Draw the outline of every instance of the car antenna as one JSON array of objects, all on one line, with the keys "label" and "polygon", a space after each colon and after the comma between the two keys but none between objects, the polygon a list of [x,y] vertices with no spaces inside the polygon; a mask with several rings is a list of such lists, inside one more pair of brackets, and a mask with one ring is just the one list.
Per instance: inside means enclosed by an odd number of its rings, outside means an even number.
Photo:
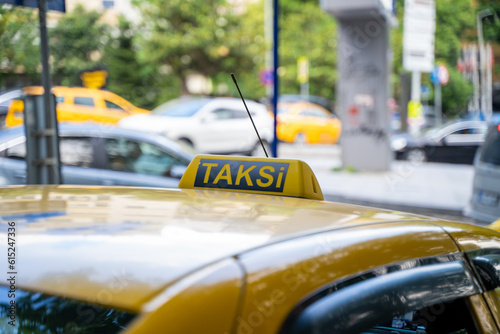
[{"label": "car antenna", "polygon": [[235,84],[243,103],[254,128],[257,135],[260,143],[262,147],[267,158],[269,158],[268,154],[265,148],[261,138],[256,127],[252,117],[246,104],[239,87],[237,83],[236,79],[233,73],[231,73],[231,76]]}]

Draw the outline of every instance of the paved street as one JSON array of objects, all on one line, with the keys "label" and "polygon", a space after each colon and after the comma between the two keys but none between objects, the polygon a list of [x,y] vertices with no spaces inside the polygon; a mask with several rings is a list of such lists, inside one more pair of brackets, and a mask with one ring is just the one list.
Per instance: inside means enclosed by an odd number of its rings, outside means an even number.
[{"label": "paved street", "polygon": [[406,161],[394,161],[389,172],[362,172],[341,170],[341,149],[339,145],[303,145],[279,144],[279,157],[301,159],[310,165],[317,177],[327,200],[356,204],[374,206],[395,210],[405,211],[447,219],[474,223],[485,224],[463,216],[462,211],[468,203],[470,198],[474,171],[474,167],[470,165],[461,165],[434,163],[424,163],[416,165]]}]

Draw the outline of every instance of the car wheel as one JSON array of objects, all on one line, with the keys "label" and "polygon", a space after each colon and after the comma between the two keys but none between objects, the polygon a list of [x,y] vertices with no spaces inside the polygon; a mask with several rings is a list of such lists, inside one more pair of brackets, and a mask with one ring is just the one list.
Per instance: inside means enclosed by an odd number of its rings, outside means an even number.
[{"label": "car wheel", "polygon": [[[251,152],[250,151],[250,156],[257,156],[266,157],[266,155],[263,150],[261,145],[260,142],[257,142],[254,146]],[[264,141],[263,140],[263,144],[266,151],[270,158],[272,155],[272,149],[271,145],[268,142]]]},{"label": "car wheel", "polygon": [[177,144],[178,142],[182,147],[191,152],[197,154],[196,150],[193,143],[189,139],[185,138],[181,138],[177,140]]},{"label": "car wheel", "polygon": [[425,151],[421,149],[416,148],[414,149],[410,149],[405,155],[406,160],[411,161],[409,162],[414,162],[419,163],[428,161],[427,160],[427,155]]},{"label": "car wheel", "polygon": [[306,137],[304,133],[302,132],[301,132],[297,134],[295,138],[294,143],[302,145],[306,144]]}]

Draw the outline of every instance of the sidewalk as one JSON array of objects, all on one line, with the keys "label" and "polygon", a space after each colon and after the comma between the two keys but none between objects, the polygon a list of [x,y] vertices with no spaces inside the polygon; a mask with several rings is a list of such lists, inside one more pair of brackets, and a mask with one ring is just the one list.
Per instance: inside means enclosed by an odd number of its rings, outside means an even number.
[{"label": "sidewalk", "polygon": [[299,149],[285,147],[280,150],[280,157],[298,158],[308,163],[313,170],[319,182],[326,199],[352,203],[374,204],[408,207],[416,207],[446,211],[461,212],[469,202],[472,190],[472,184],[474,173],[474,167],[470,165],[461,165],[434,163],[427,163],[415,164],[405,161],[393,161],[389,172],[350,172],[338,169],[341,167],[340,147],[336,146],[332,147],[316,147],[310,146]]}]

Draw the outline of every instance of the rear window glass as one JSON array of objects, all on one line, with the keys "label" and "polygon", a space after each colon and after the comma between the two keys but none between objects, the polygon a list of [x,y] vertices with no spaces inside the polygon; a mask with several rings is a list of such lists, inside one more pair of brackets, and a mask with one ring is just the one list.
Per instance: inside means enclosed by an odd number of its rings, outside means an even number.
[{"label": "rear window glass", "polygon": [[171,108],[166,110],[159,113],[161,115],[173,117],[188,117],[192,116],[207,103],[211,100],[194,100],[183,103],[179,104]]},{"label": "rear window glass", "polygon": [[[127,328],[127,326],[136,315],[126,312],[109,308],[81,302],[69,299],[50,296],[34,292],[28,292],[17,289],[15,291],[15,298],[9,298],[9,288],[2,286],[0,288],[0,319],[5,319],[9,321],[15,320],[15,323],[18,333],[37,333],[41,334],[56,333],[118,333]],[[16,310],[13,312],[10,308],[11,300],[15,300]],[[13,313],[16,316],[10,317]]]},{"label": "rear window glass", "polygon": [[486,139],[483,145],[482,152],[480,160],[483,162],[498,165],[500,165],[500,132],[496,126],[491,128],[487,135]]}]

